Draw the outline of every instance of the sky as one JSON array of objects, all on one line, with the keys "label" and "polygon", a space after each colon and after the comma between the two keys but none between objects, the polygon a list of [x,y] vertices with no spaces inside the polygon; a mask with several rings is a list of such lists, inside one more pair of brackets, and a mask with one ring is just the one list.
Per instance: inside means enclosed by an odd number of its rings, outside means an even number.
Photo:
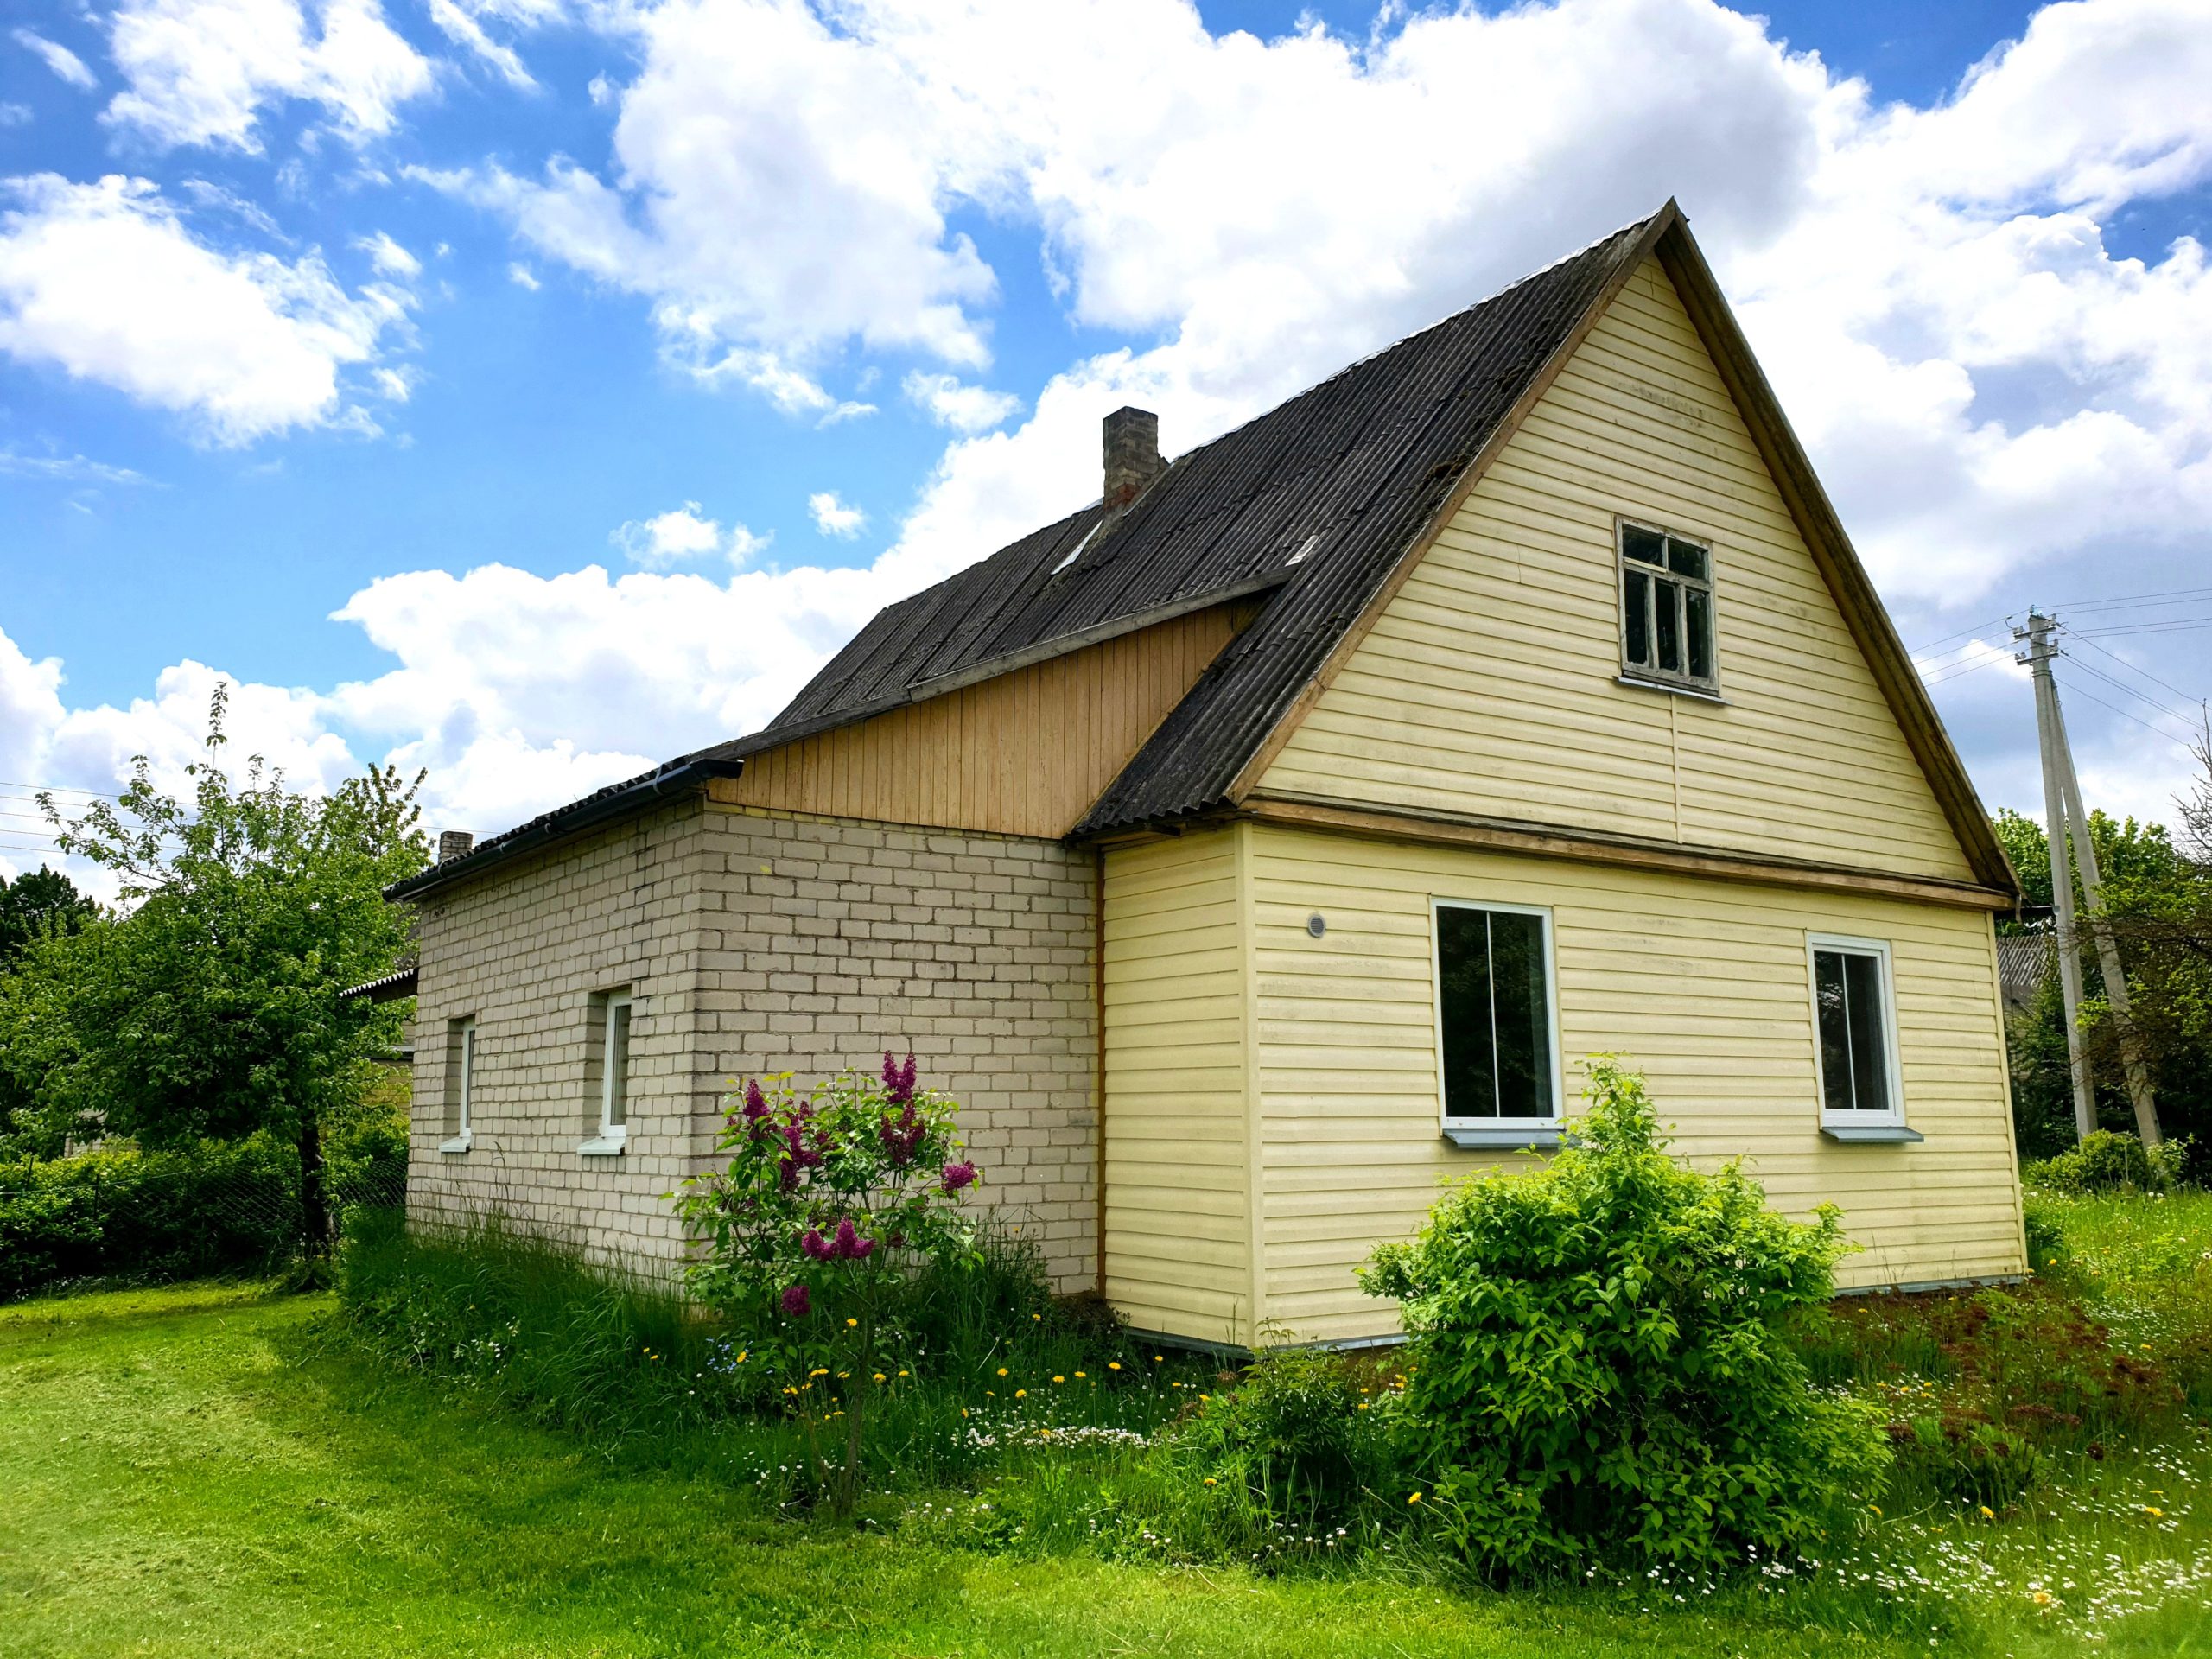
[{"label": "sky", "polygon": [[2007,624],[2039,602],[2067,625],[2059,677],[2089,802],[2171,823],[2212,680],[2212,8],[2201,0],[1795,2],[1740,13],[1704,0],[1591,0],[1463,8],[1127,0],[15,0],[0,22],[0,875],[45,860],[34,789],[76,804],[117,788],[141,753],[171,786],[198,753],[213,688],[232,683],[232,755],[261,753],[302,787],[328,787],[373,761],[424,770],[429,823],[488,835],[671,756],[760,727],[874,610],[1097,495],[1098,420],[1123,402],[1158,410],[1164,449],[1186,450],[1371,351],[1678,198],[1929,683],[1986,804],[2041,810],[2031,704]]}]

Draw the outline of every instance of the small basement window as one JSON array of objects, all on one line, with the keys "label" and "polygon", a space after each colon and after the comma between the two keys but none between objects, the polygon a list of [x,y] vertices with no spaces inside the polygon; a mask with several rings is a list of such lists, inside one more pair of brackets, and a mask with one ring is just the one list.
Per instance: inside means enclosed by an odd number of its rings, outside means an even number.
[{"label": "small basement window", "polygon": [[597,1109],[596,1133],[579,1148],[583,1155],[612,1155],[622,1153],[626,1146],[627,1101],[632,1009],[632,998],[626,989],[605,993],[592,999],[593,1064],[587,1073]]},{"label": "small basement window", "polygon": [[439,1149],[443,1154],[467,1153],[473,1146],[473,1102],[478,1031],[474,1015],[448,1021],[445,1124],[446,1137]]},{"label": "small basement window", "polygon": [[1624,676],[1709,690],[1718,689],[1712,562],[1709,548],[1671,534],[1624,522],[1619,525],[1622,663]]},{"label": "small basement window", "polygon": [[1823,1129],[1834,1139],[1920,1139],[1904,1128],[1890,945],[1885,941],[1815,935],[1808,936]]},{"label": "small basement window", "polygon": [[1438,901],[1435,906],[1438,1033],[1445,1135],[1462,1147],[1557,1145],[1560,1087],[1550,915],[1546,911],[1522,906]]}]

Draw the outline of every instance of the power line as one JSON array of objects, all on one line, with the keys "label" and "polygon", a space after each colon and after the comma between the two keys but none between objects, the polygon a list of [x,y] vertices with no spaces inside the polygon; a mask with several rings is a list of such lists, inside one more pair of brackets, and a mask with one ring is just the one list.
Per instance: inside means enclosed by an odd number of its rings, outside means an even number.
[{"label": "power line", "polygon": [[[2074,688],[2073,694],[2136,723],[2194,756],[2196,752],[2190,744],[2133,714],[2086,691],[2078,686]],[[2082,666],[2076,659],[2076,666]]]},{"label": "power line", "polygon": [[[2205,699],[2195,696],[2136,664],[2128,662],[2116,653],[2084,637],[2081,641],[2116,664],[2188,702],[2198,704],[2201,709]],[[2072,635],[2074,630],[2061,623],[2061,631]]]},{"label": "power line", "polygon": [[18,781],[0,779],[0,790],[27,791],[34,794],[41,792],[59,795],[79,795],[111,800],[119,800],[124,798],[119,793],[92,791],[62,785],[27,784]]},{"label": "power line", "polygon": [[2114,689],[2169,717],[2188,724],[2192,722],[2192,716],[2164,702],[2137,688],[2129,685],[2070,652],[2062,652],[2081,671],[2099,679]]}]

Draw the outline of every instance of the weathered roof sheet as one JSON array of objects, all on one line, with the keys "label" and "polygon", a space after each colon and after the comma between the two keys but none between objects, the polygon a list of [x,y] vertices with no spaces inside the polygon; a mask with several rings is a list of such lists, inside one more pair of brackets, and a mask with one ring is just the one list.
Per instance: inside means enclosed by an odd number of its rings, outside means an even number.
[{"label": "weathered roof sheet", "polygon": [[1641,223],[1352,366],[1245,425],[1178,458],[1123,516],[1109,522],[1096,502],[878,614],[761,733],[702,753],[732,759],[871,714],[1197,605],[1274,590],[1257,614],[1097,804],[1079,830],[1092,831],[1203,810],[1216,804],[1289,702],[1398,561],[1480,447],[1642,238]]}]

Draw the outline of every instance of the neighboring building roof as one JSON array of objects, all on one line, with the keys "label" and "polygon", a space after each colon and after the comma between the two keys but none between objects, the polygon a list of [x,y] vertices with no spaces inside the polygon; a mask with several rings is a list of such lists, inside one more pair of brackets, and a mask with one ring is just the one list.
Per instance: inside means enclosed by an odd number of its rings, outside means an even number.
[{"label": "neighboring building roof", "polygon": [[2048,931],[2000,936],[1996,939],[2001,1001],[2008,1010],[2021,1011],[2032,1006],[2044,984],[2056,971],[2055,935]]},{"label": "neighboring building roof", "polygon": [[2017,882],[1923,685],[1673,202],[1656,214],[1361,362],[1174,462],[1119,517],[1096,502],[877,614],[762,731],[702,750],[497,837],[391,890],[408,897],[714,776],[734,776],[747,756],[1211,605],[1257,597],[1257,615],[1229,643],[1075,828],[1079,836],[1137,829],[1233,806],[1244,797],[1299,711],[1357,642],[1427,544],[1631,272],[1655,251],[1668,267],[1982,885],[2017,896]]},{"label": "neighboring building roof", "polygon": [[409,962],[391,974],[349,988],[340,992],[339,997],[340,1001],[365,998],[373,1003],[380,1003],[413,996],[416,994],[419,968],[417,963]]}]

